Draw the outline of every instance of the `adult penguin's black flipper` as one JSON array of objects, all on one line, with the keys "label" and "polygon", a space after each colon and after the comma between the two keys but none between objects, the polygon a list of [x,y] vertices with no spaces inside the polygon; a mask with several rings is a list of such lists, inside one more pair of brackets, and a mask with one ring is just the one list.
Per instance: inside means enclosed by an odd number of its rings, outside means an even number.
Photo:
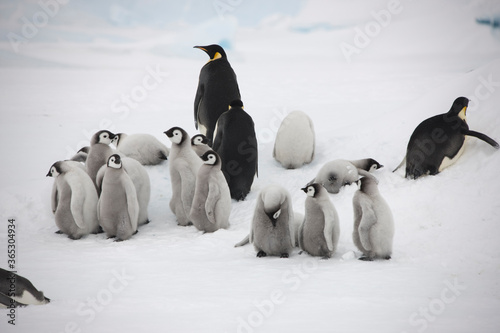
[{"label": "adult penguin's black flipper", "polygon": [[461,132],[465,135],[475,137],[489,144],[493,147],[497,149],[499,149],[500,147],[500,145],[493,139],[486,135],[482,133],[470,130],[465,130]]}]

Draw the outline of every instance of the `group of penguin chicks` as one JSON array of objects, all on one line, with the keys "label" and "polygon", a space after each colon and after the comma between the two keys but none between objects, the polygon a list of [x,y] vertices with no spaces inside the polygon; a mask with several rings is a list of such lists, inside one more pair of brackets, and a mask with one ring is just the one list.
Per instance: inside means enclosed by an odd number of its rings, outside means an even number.
[{"label": "group of penguin chicks", "polygon": [[[71,161],[60,161],[53,164],[48,175],[56,178],[52,195],[52,206],[59,231],[74,239],[103,230],[109,238],[116,237],[118,241],[129,239],[136,232],[138,226],[149,222],[147,212],[150,195],[150,181],[143,164],[157,164],[168,157],[172,195],[169,205],[181,226],[193,225],[204,232],[213,232],[221,228],[228,228],[231,209],[231,199],[244,200],[251,189],[254,178],[258,173],[258,151],[253,119],[244,110],[235,75],[221,46],[215,45],[194,46],[208,53],[210,60],[201,70],[194,105],[194,125],[201,133],[191,138],[184,129],[176,126],[165,132],[172,143],[170,150],[155,138],[147,134],[123,135],[103,130],[95,134],[87,151],[80,151]],[[327,193],[338,193],[341,187],[356,182],[361,185],[353,198],[354,219],[353,242],[363,254],[362,260],[391,259],[394,230],[394,221],[389,207],[378,191],[378,181],[370,172],[383,167],[377,161],[368,158],[354,161],[336,160],[326,163],[319,171],[316,177],[302,189],[307,195],[304,218],[299,214],[294,215],[288,191],[279,185],[271,185],[262,190],[257,199],[249,236],[235,246],[253,242],[258,258],[269,255],[288,257],[292,247],[297,246],[311,255],[329,258],[335,251],[339,237],[338,215]],[[464,116],[469,100],[464,97],[458,97],[448,112],[425,120],[416,128],[409,141],[406,156],[401,165],[406,163],[406,177],[415,179],[426,174],[433,175],[455,162],[463,150],[466,136],[475,136],[498,149],[498,144],[486,135],[469,130]],[[293,169],[311,162],[314,156],[315,138],[312,121],[304,112],[296,111],[285,117],[276,135],[273,156],[284,168]],[[117,145],[116,153],[108,146],[113,142]]]}]

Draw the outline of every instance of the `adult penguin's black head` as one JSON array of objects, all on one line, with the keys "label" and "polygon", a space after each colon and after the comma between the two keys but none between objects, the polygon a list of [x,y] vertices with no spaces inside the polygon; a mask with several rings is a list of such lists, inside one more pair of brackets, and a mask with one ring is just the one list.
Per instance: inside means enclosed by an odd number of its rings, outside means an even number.
[{"label": "adult penguin's black head", "polygon": [[243,103],[241,100],[237,99],[235,100],[233,100],[229,105],[229,107],[230,109],[234,107],[235,108],[239,108],[243,109],[244,108]]},{"label": "adult penguin's black head", "polygon": [[211,44],[213,45],[203,46],[194,46],[194,48],[197,48],[202,50],[206,52],[210,58],[210,60],[214,60],[222,58],[227,58],[224,50],[221,46],[216,44]]},{"label": "adult penguin's black head", "polygon": [[453,103],[450,110],[449,109],[448,114],[457,116],[457,114],[460,118],[464,119],[466,115],[466,110],[468,106],[469,100],[468,98],[464,97],[458,97]]}]

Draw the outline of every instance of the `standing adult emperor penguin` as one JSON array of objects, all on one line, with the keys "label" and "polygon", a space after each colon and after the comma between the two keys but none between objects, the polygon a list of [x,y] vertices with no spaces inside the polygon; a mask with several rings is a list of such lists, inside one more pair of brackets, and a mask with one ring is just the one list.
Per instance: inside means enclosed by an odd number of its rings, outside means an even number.
[{"label": "standing adult emperor penguin", "polygon": [[258,146],[254,127],[254,123],[250,115],[244,111],[242,100],[235,100],[230,103],[229,110],[223,113],[219,118],[217,122],[213,145],[213,149],[218,153],[222,161],[222,170],[229,186],[232,198],[238,201],[244,200],[251,188],[254,178],[258,173]]},{"label": "standing adult emperor penguin", "polygon": [[202,68],[200,72],[198,86],[195,97],[194,106],[194,115],[195,127],[203,134],[207,137],[210,146],[212,145],[214,132],[216,123],[219,117],[223,112],[227,111],[227,107],[231,101],[241,98],[236,75],[229,63],[224,49],[218,45],[215,44],[206,46],[193,46],[207,53],[210,59]]},{"label": "standing adult emperor penguin", "polygon": [[406,176],[404,177],[415,179],[427,174],[436,175],[445,168],[456,162],[463,152],[466,136],[473,136],[486,142],[495,148],[499,149],[499,144],[494,140],[484,134],[470,130],[466,120],[466,112],[469,101],[466,97],[459,97],[453,103],[450,110],[446,113],[440,114],[425,120],[418,125],[411,136],[407,148],[406,156],[401,164],[397,167],[395,171],[406,162]]}]

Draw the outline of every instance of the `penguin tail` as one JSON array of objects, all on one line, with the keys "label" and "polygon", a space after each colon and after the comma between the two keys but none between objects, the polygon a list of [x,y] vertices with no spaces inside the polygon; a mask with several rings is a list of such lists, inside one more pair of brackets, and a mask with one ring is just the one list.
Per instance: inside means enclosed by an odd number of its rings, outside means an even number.
[{"label": "penguin tail", "polygon": [[233,246],[236,247],[240,247],[245,245],[249,243],[249,236],[248,234],[245,238]]},{"label": "penguin tail", "polygon": [[475,137],[487,143],[496,149],[499,149],[500,147],[499,145],[495,140],[484,134],[479,132],[468,130],[463,132],[464,135],[471,136]]},{"label": "penguin tail", "polygon": [[397,171],[397,170],[403,166],[404,163],[405,165],[406,160],[406,156],[405,156],[400,164],[392,171],[393,173]]}]

